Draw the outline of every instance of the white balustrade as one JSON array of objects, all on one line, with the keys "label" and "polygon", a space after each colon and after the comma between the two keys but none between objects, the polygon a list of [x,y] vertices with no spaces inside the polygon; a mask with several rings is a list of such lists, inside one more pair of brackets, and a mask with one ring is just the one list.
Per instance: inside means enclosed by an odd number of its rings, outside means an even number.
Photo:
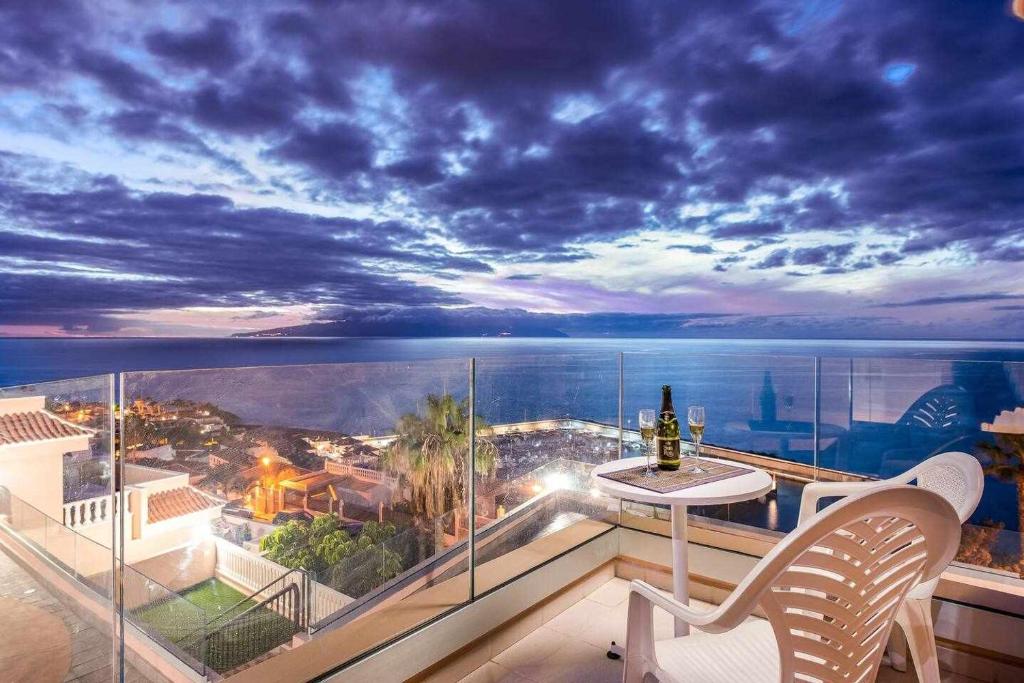
[{"label": "white balustrade", "polygon": [[[280,589],[287,583],[293,583],[299,586],[299,590],[305,594],[306,588],[302,585],[303,575],[293,572],[284,579],[284,583],[274,583],[290,572],[288,568],[232,544],[222,539],[217,539],[216,574],[252,592],[262,589],[273,583],[267,593],[272,593]],[[314,624],[337,611],[355,599],[310,579],[309,586],[310,621]]]},{"label": "white balustrade", "polygon": [[71,502],[63,504],[63,525],[72,529],[82,528],[109,521],[117,511],[117,496],[105,495],[89,499]]},{"label": "white balustrade", "polygon": [[331,461],[325,462],[325,468],[328,473],[335,474],[341,476],[353,476],[367,481],[371,481],[383,484],[392,488],[397,487],[397,479],[378,470],[354,466],[350,464]]}]

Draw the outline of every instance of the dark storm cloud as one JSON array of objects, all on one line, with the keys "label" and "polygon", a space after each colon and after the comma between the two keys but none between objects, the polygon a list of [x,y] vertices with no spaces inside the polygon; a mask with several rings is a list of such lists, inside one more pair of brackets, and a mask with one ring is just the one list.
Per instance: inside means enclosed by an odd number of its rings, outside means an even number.
[{"label": "dark storm cloud", "polygon": [[789,263],[790,252],[786,249],[777,249],[753,266],[754,269],[771,269],[783,267]]},{"label": "dark storm cloud", "polygon": [[714,247],[710,245],[673,244],[668,246],[667,249],[672,250],[684,250],[694,254],[711,254],[715,253]]},{"label": "dark storm cloud", "polygon": [[623,233],[640,228],[644,224],[643,203],[663,199],[669,186],[680,178],[678,159],[688,151],[685,143],[642,128],[639,124],[639,111],[620,109],[593,116],[573,126],[553,126],[549,149],[543,156],[520,156],[509,160],[498,143],[486,150],[475,172],[446,181],[436,193],[442,206],[450,213],[452,233],[472,245],[495,247],[510,252],[543,250],[586,237]]},{"label": "dark storm cloud", "polygon": [[0,231],[0,255],[14,255],[15,261],[0,256],[0,324],[38,323],[82,325],[111,313],[191,306],[242,306],[308,303],[362,305],[399,301],[411,304],[457,303],[460,297],[401,279],[396,273],[420,271],[489,271],[487,264],[420,242],[418,231],[401,224],[318,217],[276,209],[241,209],[225,197],[132,192],[112,178],[94,178],[89,185],[66,191],[41,192],[23,187],[10,165],[25,164],[22,158],[7,157],[0,173],[0,208],[9,226]]},{"label": "dark storm cloud", "polygon": [[515,97],[543,93],[549,94],[598,86],[611,68],[641,61],[652,53],[664,27],[663,16],[666,12],[654,3],[625,3],[614,0],[533,0],[396,2],[387,0],[371,3],[342,3],[311,5],[303,11],[288,9],[268,15],[265,26],[275,35],[291,38],[312,64],[362,61],[391,68],[398,74],[403,88],[417,89],[425,83],[437,84],[453,97],[477,98],[492,108],[529,110],[528,102],[515,103]]},{"label": "dark storm cloud", "polygon": [[299,128],[284,142],[270,151],[270,155],[301,164],[324,177],[337,180],[345,179],[354,172],[369,170],[372,151],[371,142],[361,129],[341,122],[325,123],[315,129]]},{"label": "dark storm cloud", "polygon": [[[3,296],[30,296],[20,283],[72,282],[75,267],[140,276],[125,289],[141,309],[190,301],[267,303],[328,301],[334,288],[381,302],[410,286],[377,272],[378,259],[420,273],[485,269],[488,262],[553,263],[591,259],[588,242],[625,238],[641,228],[662,229],[688,245],[693,235],[741,242],[736,251],[773,250],[745,262],[717,259],[715,270],[752,268],[817,276],[860,269],[900,267],[946,249],[960,262],[1024,262],[1024,68],[1024,25],[1007,17],[1003,0],[863,0],[794,21],[791,1],[766,0],[750,3],[589,0],[456,0],[254,4],[232,15],[210,16],[210,4],[177,4],[173,24],[158,13],[129,14],[145,19],[128,25],[94,4],[57,0],[0,3],[0,89],[43,102],[65,135],[114,136],[110,146],[204,157],[245,179],[243,190],[301,201],[373,201],[369,214],[415,216],[409,221],[340,224],[295,211],[241,208],[207,192],[179,198],[131,191],[128,178],[86,187],[61,178],[7,181],[0,202],[9,222],[0,253],[36,265],[5,269]],[[94,303],[75,299],[76,320],[88,320],[111,299],[98,283]],[[431,246],[425,226],[473,251],[472,259]],[[193,245],[205,241],[236,260],[219,269]],[[237,152],[271,167],[259,180],[228,155]],[[420,287],[410,294],[439,302],[458,297]],[[715,207],[703,218],[680,218],[694,202]],[[260,258],[287,243],[285,267]],[[807,231],[834,233],[823,247],[808,243]],[[852,249],[867,230],[878,247]],[[184,264],[183,283],[171,282],[172,263]],[[116,253],[105,241],[142,242]],[[716,253],[714,244],[688,247],[693,253]],[[224,179],[195,178],[196,188]],[[293,275],[304,259],[309,278]],[[218,273],[194,272],[193,260]],[[891,65],[909,65],[894,79]],[[243,256],[256,258],[253,274]]]},{"label": "dark storm cloud", "polygon": [[846,272],[851,269],[857,270],[875,266],[875,261],[870,258],[860,259],[852,263],[849,259],[855,247],[853,243],[791,249],[777,249],[754,266],[755,269],[772,269],[790,265],[820,267],[823,274],[836,274]]},{"label": "dark storm cloud", "polygon": [[111,94],[129,104],[136,105],[145,105],[157,107],[171,106],[171,98],[166,88],[158,79],[140,70],[126,61],[101,50],[79,49],[73,58],[73,65],[80,73],[92,77]]},{"label": "dark storm cloud", "polygon": [[385,173],[390,176],[410,181],[420,185],[432,185],[442,180],[445,176],[440,166],[439,160],[430,156],[419,156],[401,160],[385,167]]},{"label": "dark storm cloud", "polygon": [[209,158],[225,169],[233,172],[246,179],[251,179],[251,175],[240,162],[213,149],[204,142],[201,137],[188,130],[184,126],[169,120],[157,110],[144,108],[123,110],[109,117],[108,122],[112,131],[127,142],[133,140],[161,143],[178,148],[190,153]]},{"label": "dark storm cloud", "polygon": [[286,130],[301,107],[304,101],[299,92],[299,82],[283,68],[275,65],[257,64],[247,70],[237,78],[203,85],[192,95],[192,112],[197,122],[219,131],[246,134],[252,134]]},{"label": "dark storm cloud", "polygon": [[743,222],[727,223],[713,230],[714,237],[725,239],[758,238],[769,237],[783,232],[783,225],[777,222],[747,221]]},{"label": "dark storm cloud", "polygon": [[934,306],[953,304],[1020,299],[1024,296],[997,292],[988,293],[938,296],[922,298],[909,301],[880,304],[880,307],[894,308],[901,307]]},{"label": "dark storm cloud", "polygon": [[0,3],[0,85],[21,86],[31,87],[46,83],[46,79],[52,78],[55,70],[59,70],[68,58],[68,49],[77,38],[88,34],[91,22],[86,10],[76,0],[55,0],[43,3],[23,0],[15,0],[8,2]]},{"label": "dark storm cloud", "polygon": [[203,68],[217,72],[226,70],[235,65],[242,59],[242,52],[237,42],[238,27],[234,22],[223,18],[211,18],[201,29],[190,32],[174,32],[166,30],[158,30],[146,35],[144,42],[149,51],[178,66],[193,68]]}]

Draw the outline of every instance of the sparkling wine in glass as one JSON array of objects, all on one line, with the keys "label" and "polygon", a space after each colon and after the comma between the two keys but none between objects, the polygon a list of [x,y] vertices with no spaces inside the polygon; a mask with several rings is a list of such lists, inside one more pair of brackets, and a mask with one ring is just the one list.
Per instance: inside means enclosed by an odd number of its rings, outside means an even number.
[{"label": "sparkling wine in glass", "polygon": [[644,452],[647,458],[647,468],[642,476],[649,477],[655,477],[656,475],[651,459],[654,451],[653,444],[655,436],[656,412],[652,409],[644,409],[639,411],[639,424],[641,437],[644,444]]},{"label": "sparkling wine in glass", "polygon": [[695,460],[696,464],[689,470],[694,473],[700,473],[705,471],[700,465],[700,448],[704,433],[705,427],[705,407],[697,405],[692,405],[688,407],[687,415],[689,428],[695,448]]}]

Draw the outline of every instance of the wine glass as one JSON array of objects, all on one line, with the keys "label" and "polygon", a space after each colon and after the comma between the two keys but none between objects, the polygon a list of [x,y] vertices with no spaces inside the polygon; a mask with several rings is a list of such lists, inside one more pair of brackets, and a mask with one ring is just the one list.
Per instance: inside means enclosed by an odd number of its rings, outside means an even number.
[{"label": "wine glass", "polygon": [[655,410],[651,409],[644,409],[639,411],[639,422],[640,432],[644,445],[644,452],[647,458],[647,468],[642,476],[649,477],[655,477],[656,475],[651,460],[651,456],[653,452],[653,444],[655,432]]},{"label": "wine glass", "polygon": [[690,405],[687,413],[689,429],[695,448],[695,464],[689,471],[695,473],[701,473],[705,471],[700,465],[700,447],[705,427],[705,407],[697,405]]}]

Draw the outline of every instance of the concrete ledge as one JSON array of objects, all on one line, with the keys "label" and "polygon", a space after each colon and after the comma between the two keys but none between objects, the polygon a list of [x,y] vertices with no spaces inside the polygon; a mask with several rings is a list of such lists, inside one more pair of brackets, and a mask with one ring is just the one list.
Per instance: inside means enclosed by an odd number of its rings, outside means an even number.
[{"label": "concrete ledge", "polygon": [[[499,651],[536,628],[529,619],[519,625],[509,624],[526,611],[540,624],[546,611],[563,610],[583,597],[592,587],[591,582],[603,582],[613,575],[609,563],[617,553],[617,532],[612,530],[557,558],[512,582],[500,587],[453,613],[402,639],[370,657],[343,669],[323,680],[350,683],[432,678],[430,668],[471,645],[485,661],[493,651]],[[462,660],[463,676],[473,670],[476,659],[472,657]],[[503,625],[515,626],[511,631],[502,632]],[[448,669],[443,679],[456,672]]]}]

